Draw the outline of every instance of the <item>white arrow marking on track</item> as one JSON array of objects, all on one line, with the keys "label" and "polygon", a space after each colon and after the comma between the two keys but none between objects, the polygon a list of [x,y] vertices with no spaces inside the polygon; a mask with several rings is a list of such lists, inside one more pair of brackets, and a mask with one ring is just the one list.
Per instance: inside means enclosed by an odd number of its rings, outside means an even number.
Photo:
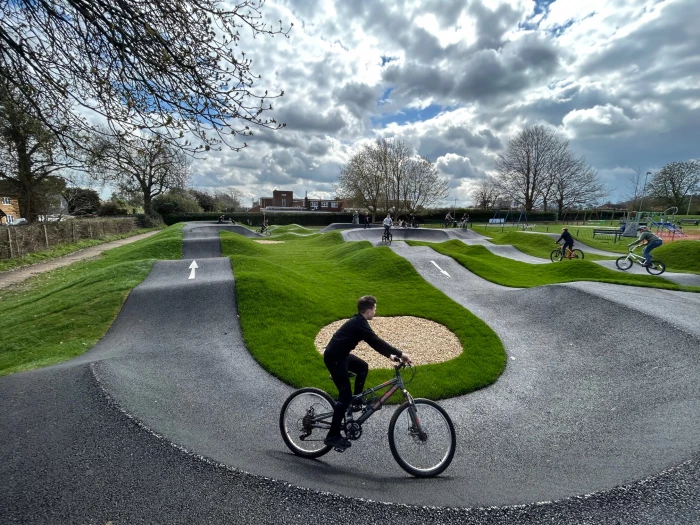
[{"label": "white arrow marking on track", "polygon": [[197,263],[193,259],[193,261],[189,267],[190,271],[190,273],[188,279],[194,279],[195,277],[195,271],[198,267]]},{"label": "white arrow marking on track", "polygon": [[431,262],[440,272],[448,277],[450,277],[450,275],[445,271],[441,268],[440,267],[438,264],[431,260]]}]

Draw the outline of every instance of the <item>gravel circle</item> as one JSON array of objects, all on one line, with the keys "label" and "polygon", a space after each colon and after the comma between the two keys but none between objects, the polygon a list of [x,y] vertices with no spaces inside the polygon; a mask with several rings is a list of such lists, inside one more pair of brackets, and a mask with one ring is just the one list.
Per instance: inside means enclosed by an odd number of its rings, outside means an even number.
[{"label": "gravel circle", "polygon": [[[410,354],[412,361],[416,364],[440,363],[457,357],[462,351],[462,346],[457,336],[443,325],[429,320],[412,316],[397,316],[395,317],[376,317],[368,322],[377,335],[392,345]],[[374,350],[364,342],[360,342],[353,353],[368,363],[370,369],[391,368],[391,363],[385,357]],[[317,335],[314,342],[317,350],[322,353],[333,335],[348,319],[343,319],[334,322],[322,328]]]}]

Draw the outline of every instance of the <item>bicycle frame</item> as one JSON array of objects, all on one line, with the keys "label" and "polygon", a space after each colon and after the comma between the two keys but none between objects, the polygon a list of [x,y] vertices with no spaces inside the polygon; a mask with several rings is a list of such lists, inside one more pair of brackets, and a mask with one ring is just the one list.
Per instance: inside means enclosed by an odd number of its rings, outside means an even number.
[{"label": "bicycle frame", "polygon": [[[361,425],[364,422],[375,412],[381,409],[389,398],[396,392],[401,390],[405,400],[413,404],[413,398],[405,388],[403,379],[399,372],[400,369],[406,367],[403,365],[395,365],[395,377],[377,386],[367,389],[359,394],[352,396],[351,403],[362,400],[384,389],[388,389],[374,404],[370,405],[364,413],[357,419],[352,419],[354,422]],[[311,423],[322,428],[330,428],[330,420],[334,412],[331,411],[312,416]]]}]

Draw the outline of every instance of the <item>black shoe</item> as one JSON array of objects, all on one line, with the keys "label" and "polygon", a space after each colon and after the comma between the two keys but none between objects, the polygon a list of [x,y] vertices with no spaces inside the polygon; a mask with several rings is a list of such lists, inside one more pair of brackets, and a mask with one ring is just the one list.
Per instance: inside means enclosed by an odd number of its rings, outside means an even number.
[{"label": "black shoe", "polygon": [[641,266],[646,267],[650,267],[653,265],[650,263],[645,262],[641,264],[643,265]]},{"label": "black shoe", "polygon": [[339,435],[335,436],[327,436],[324,441],[324,445],[331,446],[336,449],[346,449],[351,447],[351,442]]}]

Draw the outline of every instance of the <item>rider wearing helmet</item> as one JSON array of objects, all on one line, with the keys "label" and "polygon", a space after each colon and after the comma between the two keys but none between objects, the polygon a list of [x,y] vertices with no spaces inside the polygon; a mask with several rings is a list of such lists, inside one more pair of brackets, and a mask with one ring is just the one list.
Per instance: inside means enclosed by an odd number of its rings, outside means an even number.
[{"label": "rider wearing helmet", "polygon": [[651,266],[651,251],[663,244],[663,240],[654,234],[645,226],[638,227],[639,237],[635,242],[629,244],[628,247],[632,247],[641,244],[645,244],[645,247],[642,253],[645,259],[644,266]]},{"label": "rider wearing helmet", "polygon": [[567,255],[567,246],[570,254],[573,250],[574,240],[573,236],[569,232],[567,227],[562,228],[562,233],[560,237],[556,242],[557,244],[564,239],[564,243],[562,247],[562,255],[566,257]]}]

